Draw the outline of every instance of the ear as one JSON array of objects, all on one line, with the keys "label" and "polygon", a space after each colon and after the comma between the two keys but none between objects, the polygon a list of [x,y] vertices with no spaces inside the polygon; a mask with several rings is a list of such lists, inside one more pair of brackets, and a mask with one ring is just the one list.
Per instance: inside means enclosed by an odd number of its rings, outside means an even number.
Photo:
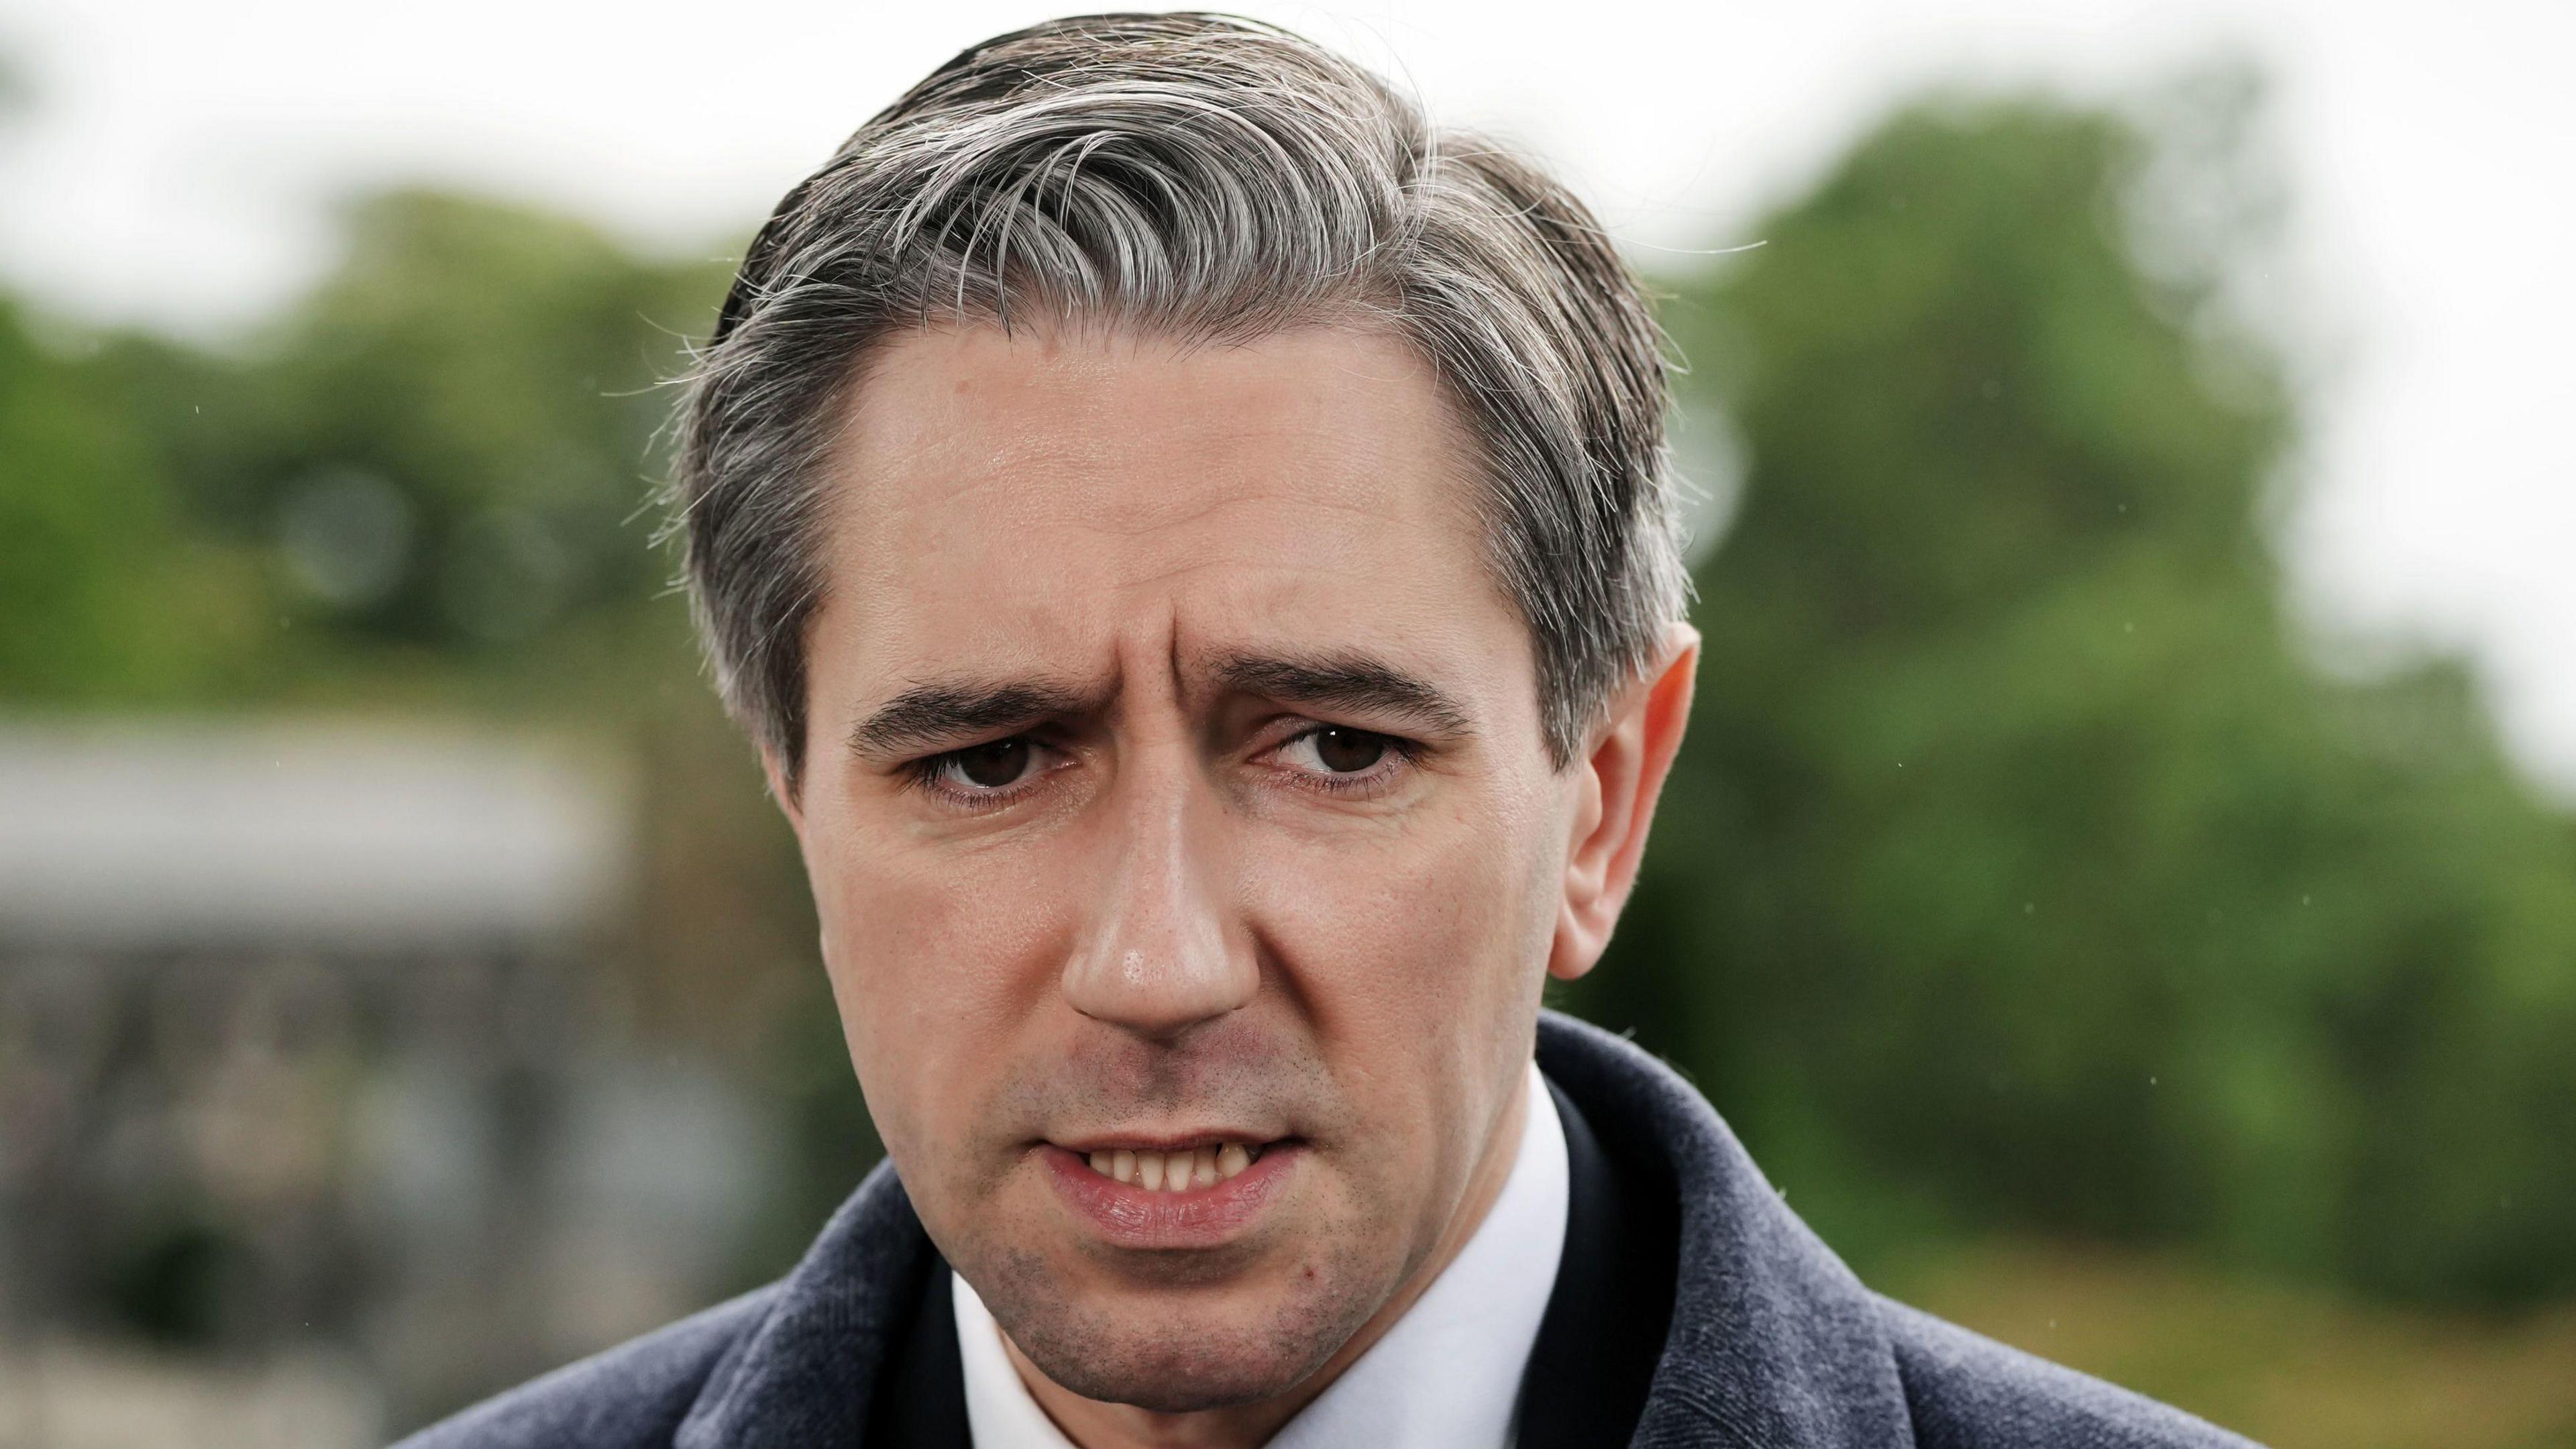
[{"label": "ear", "polygon": [[1547,967],[1552,977],[1570,981],[1588,973],[1600,959],[1636,879],[1656,802],[1682,740],[1690,711],[1700,640],[1689,624],[1675,622],[1657,662],[1630,684],[1592,733],[1586,757],[1574,764],[1576,799],[1560,909]]},{"label": "ear", "polygon": [[782,763],[772,749],[764,747],[759,750],[763,770],[771,797],[779,807],[801,843],[803,834],[803,822],[800,802],[794,788],[789,785]]}]

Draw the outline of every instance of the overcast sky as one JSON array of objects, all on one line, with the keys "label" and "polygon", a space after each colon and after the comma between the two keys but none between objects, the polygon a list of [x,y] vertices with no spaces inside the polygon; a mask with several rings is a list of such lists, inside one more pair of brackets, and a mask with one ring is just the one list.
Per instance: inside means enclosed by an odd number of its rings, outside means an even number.
[{"label": "overcast sky", "polygon": [[[2283,526],[2304,612],[2324,634],[2426,639],[2472,649],[2520,759],[2576,799],[2576,284],[2576,5],[2465,0],[2434,7],[2355,0],[2113,0],[2087,5],[1978,0],[1532,5],[1503,0],[1385,2],[1247,5],[1407,77],[1443,118],[1498,126],[1551,156],[1648,266],[1731,241],[1912,85],[1964,77],[2121,95],[2229,47],[2261,60],[2277,82],[2275,119],[2299,208],[2280,293],[2323,369],[2303,503]],[[529,197],[589,214],[641,244],[715,251],[739,235],[862,118],[957,48],[1063,7],[968,0],[899,5],[808,0],[594,4],[491,0],[394,7],[329,0],[0,0],[0,41],[32,93],[0,149],[0,282],[76,319],[138,321],[218,338],[287,298],[331,261],[330,199],[377,183],[424,179]]]}]

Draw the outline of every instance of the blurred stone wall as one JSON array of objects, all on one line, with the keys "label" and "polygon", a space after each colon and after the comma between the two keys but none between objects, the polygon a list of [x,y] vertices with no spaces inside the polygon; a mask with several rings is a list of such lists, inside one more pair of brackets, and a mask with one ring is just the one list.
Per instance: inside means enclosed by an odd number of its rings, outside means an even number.
[{"label": "blurred stone wall", "polygon": [[0,734],[0,1249],[0,1444],[362,1443],[503,1383],[676,1317],[724,1286],[778,1165],[760,1116],[723,1078],[686,1058],[644,1050],[620,1029],[612,925],[629,885],[632,835],[615,766],[504,738],[312,721],[250,725],[179,722]]}]

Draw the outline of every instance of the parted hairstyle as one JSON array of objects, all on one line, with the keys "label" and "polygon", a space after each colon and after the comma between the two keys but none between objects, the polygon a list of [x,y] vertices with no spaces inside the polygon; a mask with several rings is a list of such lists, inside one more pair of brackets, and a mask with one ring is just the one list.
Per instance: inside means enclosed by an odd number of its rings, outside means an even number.
[{"label": "parted hairstyle", "polygon": [[694,613],[726,706],[795,787],[806,745],[806,629],[826,587],[818,555],[835,434],[875,352],[899,331],[945,324],[1104,324],[1191,343],[1223,345],[1318,321],[1384,329],[1409,341],[1430,364],[1477,448],[1478,512],[1494,577],[1532,631],[1543,738],[1557,768],[1570,764],[1607,699],[1651,661],[1687,596],[1665,428],[1668,383],[1660,338],[1634,277],[1583,204],[1531,162],[1494,143],[1431,124],[1420,107],[1372,72],[1290,32],[1232,16],[1111,14],[1054,20],[968,48],[869,121],[783,199],[748,249],[713,332],[682,381],[670,501]]}]

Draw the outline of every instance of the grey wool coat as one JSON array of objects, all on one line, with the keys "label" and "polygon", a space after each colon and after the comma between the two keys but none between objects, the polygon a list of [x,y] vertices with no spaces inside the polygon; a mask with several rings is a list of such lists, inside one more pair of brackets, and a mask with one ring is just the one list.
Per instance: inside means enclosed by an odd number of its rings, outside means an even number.
[{"label": "grey wool coat", "polygon": [[[1673,1071],[1621,1039],[1551,1012],[1539,1022],[1538,1061],[1566,1121],[1574,1182],[1565,1260],[1521,1397],[1520,1449],[1576,1444],[1748,1449],[2148,1449],[2152,1446],[2244,1446],[2248,1441],[2113,1386],[2030,1357],[1871,1293],[1789,1210],[1706,1101]],[[903,1449],[967,1444],[946,1273],[889,1163],[868,1176],[786,1278],[477,1406],[406,1441],[401,1449]]]}]

